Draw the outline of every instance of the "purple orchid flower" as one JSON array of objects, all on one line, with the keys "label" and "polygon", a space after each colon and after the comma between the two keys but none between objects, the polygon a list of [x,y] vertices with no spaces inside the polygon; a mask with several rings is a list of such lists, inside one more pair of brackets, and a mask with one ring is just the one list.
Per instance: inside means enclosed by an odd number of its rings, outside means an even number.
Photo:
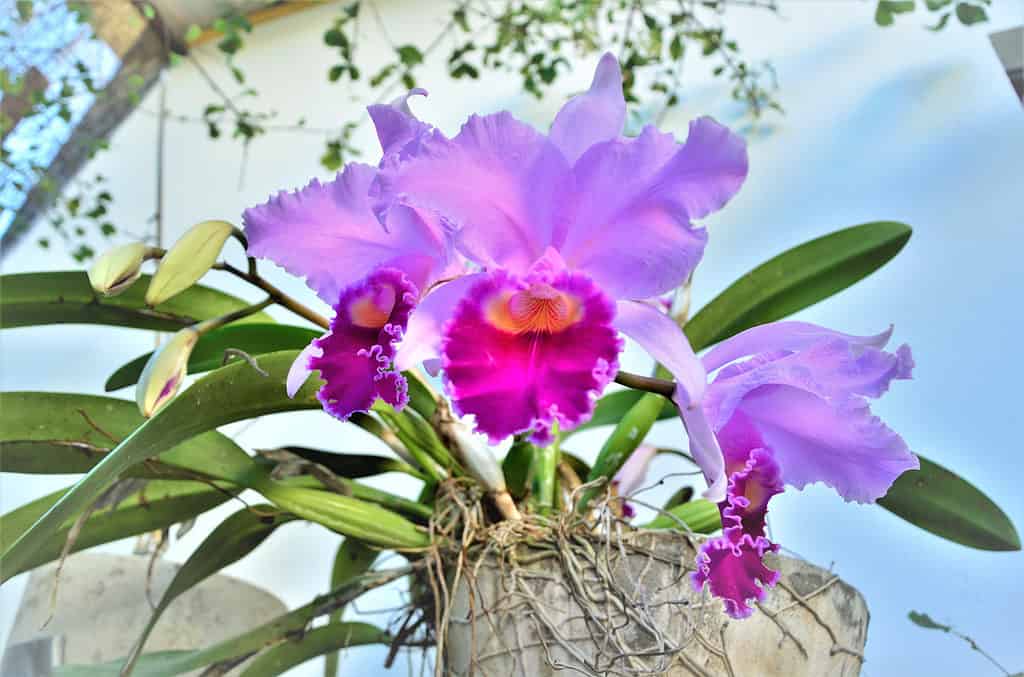
[{"label": "purple orchid flower", "polygon": [[[677,400],[704,459],[722,458],[700,405],[705,375],[679,327],[651,300],[681,285],[700,260],[707,232],[692,222],[722,207],[740,188],[748,171],[744,141],[708,117],[692,121],[684,144],[648,125],[637,138],[621,137],[626,111],[618,62],[607,54],[600,61],[590,89],[566,103],[545,136],[505,112],[472,118],[450,139],[411,116],[405,100],[370,109],[385,154],[378,168],[354,164],[328,185],[315,182],[294,194],[282,194],[244,214],[252,255],[269,257],[305,279],[336,309],[330,332],[305,351],[288,382],[295,389],[308,369],[319,369],[326,382],[319,394],[327,410],[340,418],[369,407],[378,396],[397,407],[405,404],[405,381],[399,372],[421,363],[432,371],[441,368],[456,412],[475,415],[477,427],[494,442],[527,430],[538,444],[549,441],[555,424],[567,430],[590,418],[596,398],[617,372],[622,333],[634,339],[673,372],[680,385]],[[715,488],[718,500],[725,494],[724,478]]]},{"label": "purple orchid flower", "polygon": [[[372,211],[368,192],[379,170],[366,164],[350,163],[333,181],[323,184],[315,180],[299,191],[279,193],[263,204],[246,210],[243,219],[249,242],[249,255],[271,259],[292,273],[306,278],[307,283],[336,311],[329,332],[306,347],[294,364],[287,379],[288,396],[293,396],[312,370],[320,370],[327,378],[318,395],[327,411],[343,420],[356,411],[367,411],[378,397],[399,408],[407,402],[407,381],[393,369],[393,359],[412,311],[422,294],[434,281],[461,273],[462,261],[453,254],[448,238],[434,213],[396,205],[382,223]],[[430,131],[430,127],[413,117],[407,105],[408,96],[427,93],[419,88],[389,104],[369,106],[386,159],[413,152],[420,138]]]},{"label": "purple orchid flower", "polygon": [[779,322],[752,328],[720,343],[701,359],[706,372],[718,372],[702,397],[702,408],[723,452],[727,487],[725,499],[719,504],[723,526],[723,534],[704,543],[698,555],[694,584],[700,590],[706,582],[714,595],[723,599],[727,613],[738,619],[751,615],[750,601],[761,601],[780,575],[763,564],[763,555],[779,548],[764,535],[768,501],[788,485],[800,489],[813,482],[824,482],[848,501],[870,503],[883,496],[899,475],[920,465],[901,437],[872,415],[866,398],[882,396],[893,379],[911,379],[913,361],[909,347],[903,344],[893,354],[884,350],[892,329],[876,336],[856,337],[802,322]]}]

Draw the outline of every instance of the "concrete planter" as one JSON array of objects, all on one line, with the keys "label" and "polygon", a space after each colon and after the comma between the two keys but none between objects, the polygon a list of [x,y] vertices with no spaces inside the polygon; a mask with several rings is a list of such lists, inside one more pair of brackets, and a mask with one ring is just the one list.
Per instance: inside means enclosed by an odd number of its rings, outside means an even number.
[{"label": "concrete planter", "polygon": [[[497,675],[504,677],[541,677],[559,675],[663,675],[674,677],[852,677],[859,676],[869,617],[865,599],[853,588],[821,568],[787,557],[773,557],[768,563],[783,574],[761,609],[748,619],[732,620],[722,612],[721,602],[693,590],[688,577],[694,566],[694,545],[679,534],[640,531],[623,537],[627,548],[612,546],[595,558],[614,582],[619,593],[610,595],[584,570],[577,580],[590,581],[584,586],[567,582],[565,558],[548,557],[525,545],[516,546],[513,556],[490,556],[473,574],[457,583],[450,611],[445,659],[450,676]],[[586,598],[590,611],[585,612],[579,601]]]},{"label": "concrete planter", "polygon": [[[0,675],[23,677],[48,677],[56,666],[68,664],[91,664],[104,663],[127,655],[153,611],[146,598],[147,557],[82,552],[68,557],[62,573],[56,605],[49,623],[56,562],[32,571],[0,668]],[[146,645],[146,652],[200,648],[238,635],[285,612],[286,608],[276,597],[261,589],[225,575],[215,575],[178,597],[164,613]],[[151,593],[155,604],[181,565],[159,560],[153,568]],[[227,674],[239,674],[237,669]]]}]

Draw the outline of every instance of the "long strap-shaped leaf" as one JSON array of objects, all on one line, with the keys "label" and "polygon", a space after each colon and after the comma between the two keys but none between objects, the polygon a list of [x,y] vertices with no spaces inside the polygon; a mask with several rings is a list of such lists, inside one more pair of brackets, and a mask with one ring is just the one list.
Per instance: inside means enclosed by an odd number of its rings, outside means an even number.
[{"label": "long strap-shaped leaf", "polygon": [[912,232],[910,227],[902,223],[885,221],[862,224],[831,233],[788,250],[752,270],[731,285],[692,317],[684,328],[695,351],[700,350],[751,327],[783,318],[833,295],[869,275],[890,260],[905,246]]},{"label": "long strap-shaped leaf", "polygon": [[[0,407],[5,413],[0,436],[0,471],[25,473],[62,473],[87,472],[100,462],[118,442],[145,421],[134,403],[106,397],[63,393],[16,392],[0,394]],[[124,475],[160,479],[194,479],[203,477],[230,482],[251,489],[253,479],[263,477],[263,468],[230,439],[216,431],[209,431],[190,439],[142,464],[135,464]],[[356,498],[372,502],[423,521],[430,517],[430,507],[351,480],[348,477],[391,471],[406,471],[417,476],[415,470],[398,461],[384,457],[318,452],[311,460],[321,464],[341,476],[337,481],[347,493]],[[322,488],[322,483],[312,477],[295,477],[285,481],[289,485]]]},{"label": "long strap-shaped leaf", "polygon": [[[330,585],[332,591],[356,577],[364,574],[368,571],[379,556],[379,551],[353,538],[346,538],[338,548],[332,569]],[[343,647],[333,646],[310,656],[326,652],[324,673],[326,677],[337,677],[339,658],[338,649]],[[341,606],[329,614],[329,623],[335,626],[341,622],[345,607]]]},{"label": "long strap-shaped leaf", "polygon": [[[143,490],[132,495],[113,507],[96,511],[83,525],[69,551],[74,552],[127,537],[160,529],[188,520],[229,500],[234,493],[229,489],[198,482],[153,480],[147,483]],[[64,489],[42,497],[24,505],[0,517],[0,548],[5,548],[22,535],[70,489]],[[3,574],[8,578],[58,558],[67,541],[71,526],[66,524],[60,528],[47,533],[37,546],[19,566],[10,568],[4,563]]]},{"label": "long strap-shaped leaf", "polygon": [[[665,400],[661,395],[646,393],[626,412],[601,449],[587,478],[588,482],[602,479],[610,480],[637,447],[641,444],[662,410]],[[590,501],[604,489],[589,489],[580,496],[578,508],[585,509]]]},{"label": "long strap-shaped leaf", "polygon": [[[298,351],[285,351],[262,356],[261,366],[269,375],[263,376],[246,363],[233,364],[206,375],[133,432],[85,476],[4,553],[0,561],[1,576],[24,565],[50,532],[58,529],[88,506],[127,469],[190,438],[224,424],[276,412],[319,408],[314,393],[321,383],[313,378],[291,399],[285,395],[283,383]],[[342,505],[331,514],[334,529],[345,523],[348,509],[360,508],[359,517],[366,517],[361,501],[336,495],[332,504]],[[293,508],[303,508],[309,497],[282,490],[281,496],[299,501],[285,509],[304,515]],[[377,509],[398,520],[402,519],[386,510]]]},{"label": "long strap-shaped leaf", "polygon": [[[109,452],[145,422],[134,402],[99,396],[65,393],[29,392],[0,392],[0,410],[3,414],[0,430],[0,471],[23,473],[65,473],[88,472],[107,456]],[[221,433],[211,430],[192,437],[162,453],[156,475],[161,470],[182,469],[220,479],[229,480],[248,471],[254,462],[236,443]]]},{"label": "long strap-shaped leaf", "polygon": [[920,456],[920,470],[906,472],[898,478],[884,497],[878,500],[879,505],[907,521],[938,536],[972,548],[997,551],[1021,551],[1021,543],[1018,533],[1007,515],[988,497],[968,482],[935,462]]},{"label": "long strap-shaped leaf", "polygon": [[[810,306],[850,286],[879,268],[896,255],[908,241],[912,232],[909,226],[895,222],[873,222],[840,230],[787,250],[747,273],[706,305],[687,322],[684,328],[694,350],[698,351],[753,326],[781,319]],[[615,424],[641,397],[642,393],[626,390],[611,393],[600,399],[590,420],[564,436],[597,426]],[[677,416],[676,408],[667,400],[658,420]]]},{"label": "long strap-shaped leaf", "polygon": [[127,673],[138,658],[153,628],[165,610],[177,597],[225,567],[243,558],[256,548],[280,526],[296,519],[291,514],[276,512],[269,504],[244,508],[230,516],[215,529],[192,554],[176,573],[139,637],[128,659]]},{"label": "long strap-shaped leaf", "polygon": [[[388,584],[411,573],[412,567],[371,572],[353,579],[336,589],[299,608],[278,617],[241,635],[206,648],[193,651],[174,651],[142,654],[131,674],[137,677],[170,677],[211,665],[229,662],[257,653],[283,641],[299,637],[312,620],[350,602],[369,590]],[[117,677],[125,663],[123,658],[105,664],[88,666],[75,665],[58,667],[54,672],[56,677]]]},{"label": "long strap-shaped leaf", "polygon": [[[232,324],[210,331],[199,338],[189,358],[187,369],[188,373],[199,373],[212,370],[222,366],[226,350],[233,349],[243,351],[252,355],[291,349],[302,349],[314,339],[322,334],[322,330],[316,330],[291,325],[258,323]],[[152,353],[146,353],[118,368],[106,381],[105,390],[110,392],[136,383]]]},{"label": "long strap-shaped leaf", "polygon": [[346,622],[348,623],[332,623],[305,633],[294,641],[284,642],[262,653],[243,671],[241,677],[275,677],[283,674],[293,667],[321,655],[347,648],[371,644],[385,644],[391,641],[390,635],[385,631],[364,623]]},{"label": "long strap-shaped leaf", "polygon": [[[62,271],[56,272],[15,274],[0,276],[0,315],[4,328],[62,323],[103,324],[173,332],[198,320],[221,316],[250,305],[245,301],[211,288],[195,285],[154,308],[147,308],[144,297],[151,276],[142,276],[132,287],[116,297],[100,297],[92,290],[85,271]],[[272,318],[264,313],[255,313],[237,322],[273,322]]]}]

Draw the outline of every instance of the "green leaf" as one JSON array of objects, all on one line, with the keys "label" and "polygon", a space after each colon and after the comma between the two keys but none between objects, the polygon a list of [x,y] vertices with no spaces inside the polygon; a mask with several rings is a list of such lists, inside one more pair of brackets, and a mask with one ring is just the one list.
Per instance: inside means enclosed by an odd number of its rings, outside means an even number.
[{"label": "green leaf", "polygon": [[[101,544],[164,528],[173,524],[186,521],[223,503],[233,495],[229,490],[200,482],[155,480],[147,482],[143,490],[131,496],[112,508],[99,509],[86,520],[70,551],[75,552]],[[69,492],[71,487],[48,495],[20,507],[0,517],[0,548],[5,549],[25,533],[40,517]],[[34,549],[18,563],[4,563],[3,576],[5,580],[20,573],[59,558],[72,524],[65,522],[36,539]]]},{"label": "green leaf", "polygon": [[425,478],[422,473],[403,461],[388,457],[369,454],[355,454],[339,453],[296,446],[287,446],[274,450],[287,452],[298,456],[307,461],[321,465],[340,477],[352,479],[373,476],[391,472],[401,472],[421,479]]},{"label": "green leaf", "polygon": [[951,14],[947,12],[941,16],[937,23],[930,26],[926,26],[927,29],[934,32],[941,31],[947,24],[951,15]]},{"label": "green leaf", "polygon": [[516,440],[502,461],[502,469],[508,491],[516,499],[522,499],[527,495],[529,473],[532,457],[536,450],[534,445],[525,440]]},{"label": "green leaf", "polygon": [[416,46],[409,44],[396,47],[396,52],[401,63],[407,67],[412,67],[423,62],[423,56],[420,50]]},{"label": "green leaf", "polygon": [[[238,657],[262,651],[267,647],[302,635],[312,619],[330,612],[334,606],[346,604],[368,590],[390,582],[406,574],[409,569],[372,572],[354,579],[328,594],[319,597],[304,606],[282,615],[241,635],[206,648],[192,651],[168,651],[142,655],[132,673],[133,677],[171,677],[213,664],[233,661]],[[73,665],[57,667],[54,672],[55,677],[118,677],[125,660],[118,659],[101,665]],[[362,623],[352,623],[354,636],[365,637],[375,641],[383,640],[377,629]]]},{"label": "green leaf", "polygon": [[915,6],[914,0],[879,0],[876,10],[875,16],[875,20],[878,25],[884,26],[888,26],[892,24],[894,20],[892,15],[901,13],[912,12]]},{"label": "green leaf", "polygon": [[[664,408],[665,398],[654,393],[645,393],[623,416],[604,444],[587,478],[588,483],[602,478],[610,480],[633,452],[642,442]],[[600,489],[591,489],[583,493],[578,501],[581,509],[585,507],[593,497],[599,493]]]},{"label": "green leaf", "polygon": [[957,17],[962,24],[968,26],[988,21],[988,17],[984,8],[980,6],[970,4],[965,2],[961,2],[957,4],[955,11]]},{"label": "green leaf", "polygon": [[951,4],[952,4],[953,0],[925,0],[926,7],[930,11],[936,11],[941,9]]},{"label": "green leaf", "polygon": [[904,472],[894,483],[886,495],[877,501],[879,505],[907,521],[942,538],[973,548],[995,551],[1016,551],[1021,549],[1020,538],[1014,526],[1006,514],[983,493],[965,480],[943,467],[919,455],[921,470]]},{"label": "green leaf", "polygon": [[[48,534],[85,509],[126,470],[195,436],[225,424],[271,413],[320,408],[315,393],[321,384],[319,379],[311,378],[294,398],[287,398],[284,387],[285,378],[299,351],[283,351],[262,356],[261,363],[268,375],[264,376],[245,363],[236,363],[207,374],[125,438],[47,512],[0,557],[0,569],[5,576],[22,566]],[[389,547],[392,536],[396,546],[417,547],[427,538],[411,523],[390,511],[358,499],[307,489],[298,489],[267,481],[265,468],[253,468],[252,476],[237,478],[237,484],[254,487],[280,506],[303,517],[344,533],[347,525],[353,525],[353,535],[360,536],[376,519],[379,529],[369,540]],[[290,503],[286,506],[267,493],[268,488]]]},{"label": "green leaf", "polygon": [[[398,549],[419,549],[429,547],[431,540],[424,529],[396,513],[373,503],[353,497],[279,482],[263,481],[253,487],[279,507],[309,521],[317,523],[337,532],[383,548]],[[415,506],[420,504],[408,501]],[[426,506],[420,506],[428,511]]]},{"label": "green leaf", "polygon": [[[32,473],[63,473],[88,472],[106,456],[114,445],[144,422],[134,403],[110,398],[71,394],[70,393],[0,393],[0,409],[9,414],[0,433],[0,470],[7,472]],[[230,439],[214,430],[197,436],[160,455],[158,460],[135,465],[125,471],[122,476],[162,479],[192,479],[203,477],[230,482],[241,487],[248,487],[267,472]],[[432,515],[428,506],[343,478],[338,480],[346,492],[355,498],[379,504],[423,522]],[[309,460],[326,460],[337,466],[347,460],[349,469],[369,471],[373,466],[381,471],[402,470],[419,478],[417,471],[397,460],[376,456],[346,458],[342,455],[317,452],[322,455]],[[290,480],[290,484],[322,489],[323,485],[316,479],[301,477]]]},{"label": "green leaf", "polygon": [[259,655],[242,673],[242,677],[273,677],[284,673],[292,667],[323,654],[350,647],[372,644],[384,644],[390,642],[391,638],[385,631],[364,623],[333,623],[305,633],[298,639],[284,642]]},{"label": "green leaf", "polygon": [[751,327],[783,318],[812,305],[850,286],[876,270],[896,255],[908,241],[912,232],[909,226],[895,222],[873,222],[841,230],[811,241],[782,253],[744,275],[699,311],[685,326],[685,331],[694,349],[698,351]]},{"label": "green leaf", "polygon": [[325,32],[323,38],[324,42],[327,46],[338,47],[343,47],[348,45],[348,40],[341,30],[333,28]]},{"label": "green leaf", "polygon": [[[209,332],[201,337],[193,350],[188,363],[188,373],[200,373],[221,367],[227,349],[240,350],[252,355],[282,350],[303,348],[324,332],[301,327],[271,323],[249,323],[245,324],[232,324]],[[122,366],[109,377],[104,389],[108,392],[135,384],[152,353],[147,353]]]},{"label": "green leaf", "polygon": [[[627,411],[639,401],[645,395],[642,391],[627,389],[610,393],[598,400],[592,416],[589,420],[572,430],[566,431],[561,435],[565,439],[581,431],[600,426],[618,424]],[[673,403],[666,399],[661,412],[658,416],[658,420],[677,417],[678,413]]]},{"label": "green leaf", "polygon": [[[717,505],[704,499],[700,499],[677,505],[667,510],[672,516],[660,514],[650,522],[639,527],[645,529],[675,529],[685,531],[686,528],[696,533],[709,534],[721,528],[720,512]],[[679,524],[680,520],[686,527]]]},{"label": "green leaf", "polygon": [[5,551],[0,560],[3,577],[21,567],[47,535],[86,508],[125,471],[134,465],[159,454],[193,437],[227,423],[276,412],[319,408],[314,394],[321,381],[312,377],[293,399],[287,397],[284,387],[285,377],[298,351],[286,351],[264,355],[261,364],[270,376],[262,376],[245,363],[236,363],[212,372],[199,380],[126,437],[45,514],[16,542]]},{"label": "green leaf", "polygon": [[[0,430],[0,471],[21,473],[67,473],[88,472],[102,460],[112,448],[129,435],[145,421],[134,402],[98,396],[65,393],[11,392],[0,394],[0,410],[4,413]],[[160,455],[160,461],[152,473],[140,473],[141,468],[132,468],[130,473],[151,476],[177,469],[238,483],[251,472],[254,462],[237,444],[219,432],[210,431],[191,438]]]},{"label": "green leaf", "polygon": [[263,505],[244,508],[233,514],[214,529],[178,570],[136,642],[128,659],[129,664],[134,664],[142,650],[149,635],[162,614],[174,599],[227,566],[243,558],[260,545],[280,526],[296,518],[286,513],[273,513],[273,506]]},{"label": "green leaf", "polygon": [[[365,574],[377,559],[379,552],[356,539],[346,538],[339,547],[335,557],[331,575],[330,589],[336,589],[356,577]],[[336,677],[338,672],[339,652],[333,649],[328,649],[322,653],[329,652],[325,659],[325,677]],[[329,624],[339,624],[344,612],[344,605],[331,613],[328,620]]]},{"label": "green leaf", "polygon": [[16,7],[20,23],[27,23],[31,21],[34,16],[34,4],[33,0],[18,0],[16,3]]},{"label": "green leaf", "polygon": [[924,628],[931,629],[940,630],[944,632],[948,632],[952,630],[951,626],[945,625],[935,621],[926,613],[913,611],[909,611],[908,616],[909,620],[916,625]]},{"label": "green leaf", "polygon": [[[120,295],[113,297],[100,297],[92,290],[85,271],[62,271],[61,272],[17,274],[0,276],[0,316],[3,328],[66,323],[115,325],[162,331],[174,331],[197,321],[219,316],[250,306],[247,302],[219,291],[197,285],[154,308],[145,307],[144,296],[151,277],[146,275]],[[268,323],[274,320],[265,313],[257,313],[237,321],[241,323]]]}]

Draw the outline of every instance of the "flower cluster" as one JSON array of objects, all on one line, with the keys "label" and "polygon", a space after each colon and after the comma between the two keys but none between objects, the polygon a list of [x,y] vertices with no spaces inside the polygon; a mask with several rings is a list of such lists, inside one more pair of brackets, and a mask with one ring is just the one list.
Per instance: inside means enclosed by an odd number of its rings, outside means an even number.
[{"label": "flower cluster", "polygon": [[456,413],[474,415],[476,426],[494,443],[523,432],[539,445],[550,442],[555,425],[565,431],[589,419],[597,397],[616,374],[623,335],[632,338],[675,376],[675,399],[690,439],[690,449],[710,485],[704,496],[720,504],[724,533],[703,545],[694,581],[725,600],[728,613],[742,617],[778,576],[762,563],[762,554],[776,548],[763,533],[767,502],[785,486],[823,481],[849,500],[871,501],[883,495],[895,477],[918,463],[899,437],[870,415],[864,398],[880,396],[893,378],[909,378],[912,362],[905,346],[892,355],[882,350],[889,334],[861,339],[799,322],[768,324],[734,336],[699,359],[659,298],[683,284],[701,259],[708,234],[694,222],[723,207],[740,188],[748,171],[744,140],[710,118],[693,120],[684,144],[648,125],[636,138],[621,136],[626,113],[619,63],[609,54],[601,59],[590,89],[562,107],[546,136],[505,113],[471,117],[452,139],[412,116],[406,97],[369,108],[384,154],[378,166],[350,163],[334,181],[280,194],[244,213],[250,255],[269,258],[305,280],[336,311],[328,332],[302,352],[288,379],[293,393],[314,369],[325,379],[318,395],[326,410],[342,420],[379,399],[399,408],[407,402],[407,385],[401,371],[419,364],[442,376]]}]

